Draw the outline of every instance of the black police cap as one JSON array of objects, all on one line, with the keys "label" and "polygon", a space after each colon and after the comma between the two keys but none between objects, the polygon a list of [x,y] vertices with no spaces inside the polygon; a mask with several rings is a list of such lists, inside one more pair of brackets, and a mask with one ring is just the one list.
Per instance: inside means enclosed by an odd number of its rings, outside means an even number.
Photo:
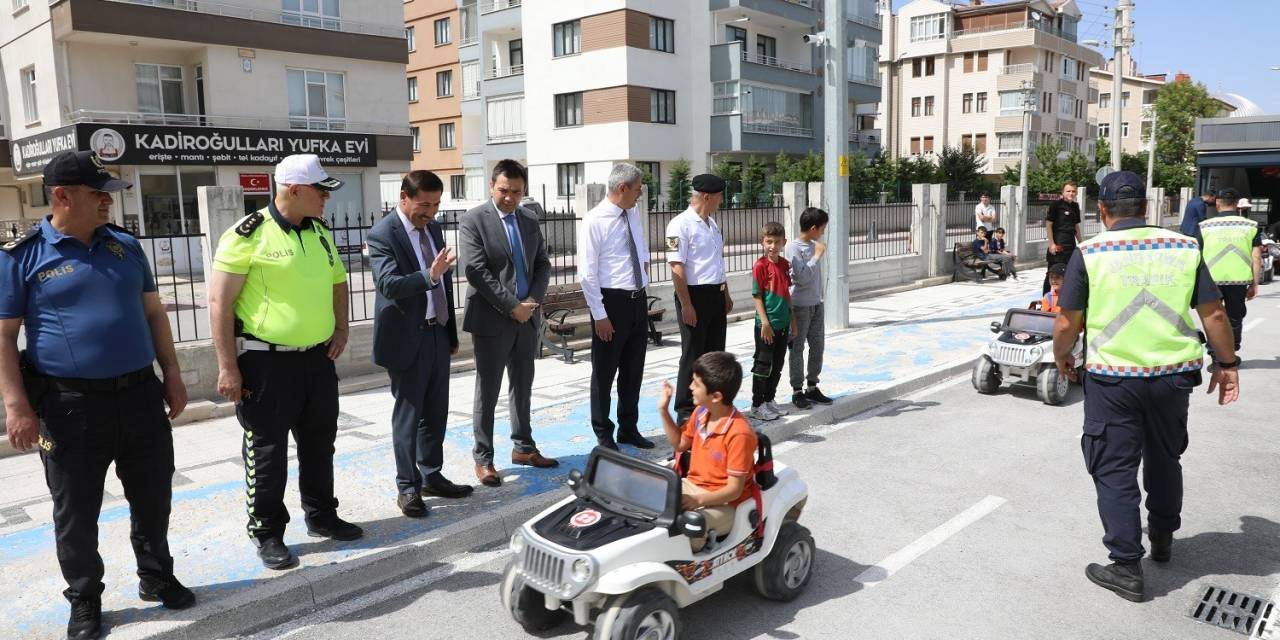
[{"label": "black police cap", "polygon": [[711,194],[717,193],[721,193],[725,190],[726,184],[723,179],[713,174],[700,174],[692,179],[691,184],[694,191]]},{"label": "black police cap", "polygon": [[1238,190],[1232,187],[1225,187],[1217,191],[1217,198],[1230,201],[1231,200],[1239,200],[1241,196]]},{"label": "black police cap", "polygon": [[45,166],[43,178],[45,187],[85,185],[98,191],[113,192],[133,187],[131,183],[116,178],[107,171],[95,152],[91,151],[67,151],[57,155]]},{"label": "black police cap", "polygon": [[1145,181],[1132,171],[1114,171],[1106,176],[1099,185],[1100,189],[1099,199],[1105,201],[1111,201],[1133,199],[1146,199]]}]

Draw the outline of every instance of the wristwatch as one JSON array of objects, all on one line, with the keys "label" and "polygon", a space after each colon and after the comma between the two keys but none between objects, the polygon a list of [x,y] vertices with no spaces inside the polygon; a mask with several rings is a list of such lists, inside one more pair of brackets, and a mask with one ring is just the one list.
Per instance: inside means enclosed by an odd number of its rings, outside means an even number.
[{"label": "wristwatch", "polygon": [[1220,361],[1215,361],[1216,366],[1220,369],[1234,369],[1239,367],[1243,361],[1238,355],[1234,362],[1225,363]]}]

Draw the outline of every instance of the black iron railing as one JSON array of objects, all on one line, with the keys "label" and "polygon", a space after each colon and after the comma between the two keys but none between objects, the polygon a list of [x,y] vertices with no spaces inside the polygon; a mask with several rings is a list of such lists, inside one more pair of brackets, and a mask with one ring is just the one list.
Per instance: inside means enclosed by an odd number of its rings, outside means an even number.
[{"label": "black iron railing", "polygon": [[204,267],[202,234],[170,235],[138,236],[138,240],[146,255],[157,285],[157,291],[168,315],[175,343],[188,342],[210,338]]},{"label": "black iron railing", "polygon": [[880,204],[879,203],[850,205],[848,212],[850,250],[849,254],[850,260],[867,260],[912,254],[916,252],[912,239],[912,223],[915,205],[911,203]]}]

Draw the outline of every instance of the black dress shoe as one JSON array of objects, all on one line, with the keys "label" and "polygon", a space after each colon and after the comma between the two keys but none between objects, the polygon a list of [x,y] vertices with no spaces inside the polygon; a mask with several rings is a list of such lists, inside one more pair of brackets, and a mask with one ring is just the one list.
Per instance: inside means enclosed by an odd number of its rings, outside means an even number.
[{"label": "black dress shoe", "polygon": [[1168,562],[1171,558],[1171,549],[1173,538],[1172,532],[1165,532],[1154,530],[1149,530],[1149,540],[1151,544],[1151,560],[1158,562]]},{"label": "black dress shoe", "polygon": [[71,611],[67,627],[67,640],[97,640],[101,634],[101,599],[76,599],[71,602]]},{"label": "black dress shoe", "polygon": [[615,451],[620,451],[617,442],[612,439],[598,439],[598,446],[609,449]]},{"label": "black dress shoe", "polygon": [[421,491],[422,496],[433,496],[450,499],[459,499],[469,497],[474,491],[474,487],[467,485],[462,485],[454,483],[445,478],[442,475],[435,474],[428,478]]},{"label": "black dress shoe", "polygon": [[278,536],[255,541],[259,548],[257,552],[264,565],[269,569],[280,570],[292,567],[298,564],[298,559],[282,541]]},{"label": "black dress shoe", "polygon": [[1140,562],[1135,561],[1129,563],[1115,562],[1106,566],[1092,563],[1087,566],[1086,573],[1088,579],[1097,585],[1112,591],[1124,599],[1139,603],[1143,600],[1144,582]]},{"label": "black dress shoe", "polygon": [[183,585],[172,575],[165,578],[155,579],[148,578],[140,580],[139,589],[139,599],[150,602],[161,602],[166,609],[185,609],[195,604],[196,599],[194,593]]},{"label": "black dress shoe", "polygon": [[617,442],[621,444],[627,444],[640,449],[653,449],[656,445],[652,440],[648,439],[636,432],[637,433],[621,434],[617,437]]},{"label": "black dress shoe", "polygon": [[834,400],[824,395],[816,386],[808,390],[805,395],[811,401],[818,404],[827,405],[832,405]]},{"label": "black dress shoe", "polygon": [[332,519],[322,522],[307,522],[307,531],[309,536],[314,537],[328,538],[340,541],[349,541],[358,539],[363,536],[363,530],[357,525],[347,522],[334,515]]},{"label": "black dress shoe", "polygon": [[792,403],[797,409],[806,410],[813,407],[813,402],[809,400],[803,391],[797,391],[793,393],[792,399]]},{"label": "black dress shoe", "polygon": [[397,505],[404,515],[411,518],[422,518],[428,515],[429,509],[422,500],[421,496],[416,493],[400,493],[397,497]]}]

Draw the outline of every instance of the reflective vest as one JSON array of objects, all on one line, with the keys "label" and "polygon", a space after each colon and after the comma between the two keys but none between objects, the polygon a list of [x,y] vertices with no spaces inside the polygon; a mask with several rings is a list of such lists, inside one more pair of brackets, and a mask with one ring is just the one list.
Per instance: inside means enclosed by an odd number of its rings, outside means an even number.
[{"label": "reflective vest", "polygon": [[1203,349],[1190,313],[1190,305],[1196,284],[1196,274],[1201,257],[1196,240],[1174,232],[1154,227],[1138,227],[1124,230],[1104,232],[1079,245],[1088,276],[1088,308],[1086,316],[1086,371],[1097,375],[1119,377],[1151,377],[1201,369]]},{"label": "reflective vest", "polygon": [[1203,242],[1203,257],[1213,279],[1218,285],[1248,285],[1253,283],[1252,256],[1252,244],[1258,232],[1257,223],[1247,218],[1232,215],[1216,217],[1200,222],[1199,226]]}]

